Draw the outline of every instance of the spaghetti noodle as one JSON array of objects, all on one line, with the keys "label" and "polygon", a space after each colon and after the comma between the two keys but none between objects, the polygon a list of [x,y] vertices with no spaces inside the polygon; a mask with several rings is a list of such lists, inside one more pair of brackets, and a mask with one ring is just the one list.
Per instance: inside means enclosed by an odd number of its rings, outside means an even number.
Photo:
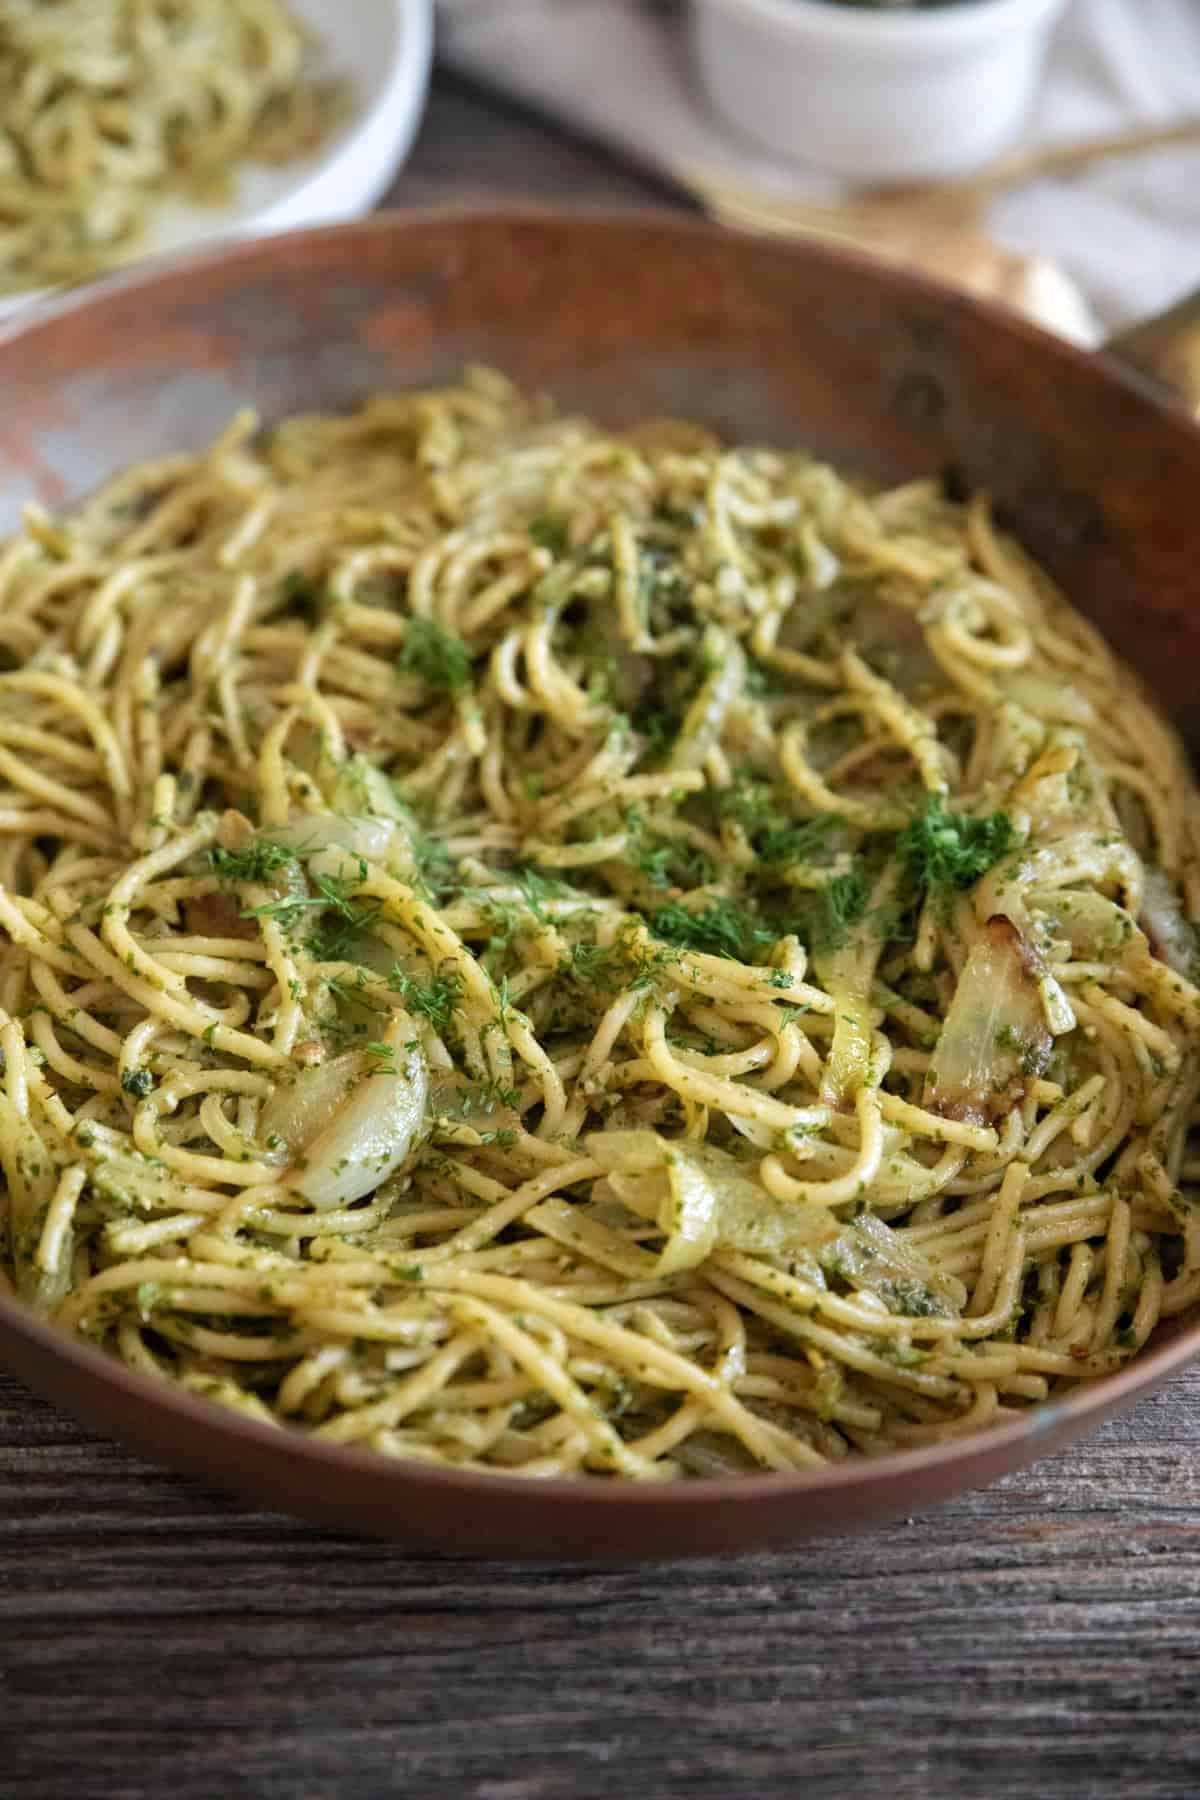
[{"label": "spaghetti noodle", "polygon": [[663,421],[611,436],[473,370],[452,390],[376,397],[350,417],[293,417],[263,439],[243,416],[208,450],[130,469],[68,518],[34,511],[0,554],[0,1157],[4,1178],[2,1266],[24,1300],[148,1374],[321,1438],[464,1467],[657,1479],[743,1469],[797,1469],[972,1432],[1122,1365],[1166,1317],[1200,1300],[1200,1230],[1188,1190],[1200,1171],[1187,1142],[1198,1090],[1193,925],[1200,902],[1196,793],[1176,741],[1093,631],[975,501],[960,506],[927,481],[871,493],[805,456],[723,447],[697,427]]}]

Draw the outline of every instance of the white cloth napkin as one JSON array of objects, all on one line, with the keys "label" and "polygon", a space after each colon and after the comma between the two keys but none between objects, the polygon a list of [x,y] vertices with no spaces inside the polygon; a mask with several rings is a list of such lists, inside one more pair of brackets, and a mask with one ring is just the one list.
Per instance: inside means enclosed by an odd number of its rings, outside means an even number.
[{"label": "white cloth napkin", "polygon": [[[770,193],[817,197],[837,192],[827,177],[799,167],[778,165],[730,138],[711,114],[691,74],[682,8],[659,0],[440,0],[442,52],[448,63],[670,174],[695,165]],[[1087,296],[1099,334],[1157,311],[1200,283],[1200,148],[1187,145],[1100,164],[1069,180],[1042,181],[997,200],[988,220],[991,235],[1015,251],[1048,258],[1067,272]],[[1074,0],[1055,37],[1045,82],[1026,135],[1030,144],[1075,140],[1200,116],[1200,0]]]}]

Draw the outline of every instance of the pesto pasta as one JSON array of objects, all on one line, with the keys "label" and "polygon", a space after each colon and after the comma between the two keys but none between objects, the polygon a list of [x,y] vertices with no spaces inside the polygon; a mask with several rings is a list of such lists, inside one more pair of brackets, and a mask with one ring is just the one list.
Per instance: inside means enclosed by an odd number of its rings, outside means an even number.
[{"label": "pesto pasta", "polygon": [[312,151],[345,112],[345,96],[336,84],[311,80],[305,70],[306,38],[281,0],[6,0],[0,8],[0,293],[81,281],[114,266],[138,248],[156,207],[171,199],[212,204],[228,199],[238,166],[247,161],[284,162]]},{"label": "pesto pasta", "polygon": [[0,557],[0,1275],[26,1303],[144,1372],[272,1424],[392,1455],[475,1469],[652,1480],[817,1466],[977,1431],[1122,1366],[1165,1318],[1200,1300],[1195,1183],[1197,796],[1179,744],[1093,630],[990,519],[985,496],[961,505],[928,480],[877,493],[803,454],[724,446],[699,427],[663,420],[613,435],[474,369],[449,390],[379,395],[348,416],[293,417],[265,434],[245,415],[208,449],[133,468],[58,520],[34,508]]}]

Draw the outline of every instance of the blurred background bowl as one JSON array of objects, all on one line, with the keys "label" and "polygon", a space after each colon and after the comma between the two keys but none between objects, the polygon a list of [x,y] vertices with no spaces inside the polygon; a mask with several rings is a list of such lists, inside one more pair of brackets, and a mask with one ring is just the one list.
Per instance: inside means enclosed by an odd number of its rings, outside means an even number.
[{"label": "blurred background bowl", "polygon": [[860,181],[905,181],[957,175],[979,167],[1013,141],[1025,120],[1039,80],[1053,28],[1066,0],[955,0],[928,10],[882,9],[832,0],[692,0],[694,50],[701,80],[716,111],[746,138],[772,152]]},{"label": "blurred background bowl", "polygon": [[[348,119],[313,154],[281,165],[247,164],[237,174],[234,198],[226,205],[207,207],[171,202],[155,209],[147,235],[127,261],[197,247],[220,239],[255,236],[355,219],[370,210],[386,191],[412,144],[422,116],[430,78],[433,41],[433,0],[288,0],[295,17],[315,33],[319,48],[313,71],[319,79],[343,79],[353,93]],[[0,297],[0,318],[5,318],[44,296],[33,290]]]}]

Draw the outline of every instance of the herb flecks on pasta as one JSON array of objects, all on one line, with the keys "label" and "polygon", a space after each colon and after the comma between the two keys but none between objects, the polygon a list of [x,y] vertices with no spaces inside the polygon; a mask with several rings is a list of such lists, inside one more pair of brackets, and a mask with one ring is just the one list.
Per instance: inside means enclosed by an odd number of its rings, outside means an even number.
[{"label": "herb flecks on pasta", "polygon": [[474,371],[449,391],[376,397],[353,416],[293,418],[262,439],[243,417],[209,450],[131,469],[67,518],[31,514],[0,555],[0,1129],[2,1267],[23,1300],[143,1370],[271,1422],[393,1454],[477,1468],[659,1479],[740,1469],[792,1470],[976,1431],[1123,1364],[1166,1317],[1200,1300],[1195,1154],[1197,798],[1176,742],[1093,632],[975,501],[963,508],[926,481],[875,494],[804,456],[723,447],[698,428],[664,421],[610,436]]},{"label": "herb flecks on pasta", "polygon": [[210,204],[227,201],[240,165],[246,162],[281,163],[312,152],[346,112],[346,96],[336,84],[311,80],[306,69],[306,37],[281,0],[6,0],[0,8],[0,293],[80,281],[115,265],[140,245],[155,207],[171,200]]}]

